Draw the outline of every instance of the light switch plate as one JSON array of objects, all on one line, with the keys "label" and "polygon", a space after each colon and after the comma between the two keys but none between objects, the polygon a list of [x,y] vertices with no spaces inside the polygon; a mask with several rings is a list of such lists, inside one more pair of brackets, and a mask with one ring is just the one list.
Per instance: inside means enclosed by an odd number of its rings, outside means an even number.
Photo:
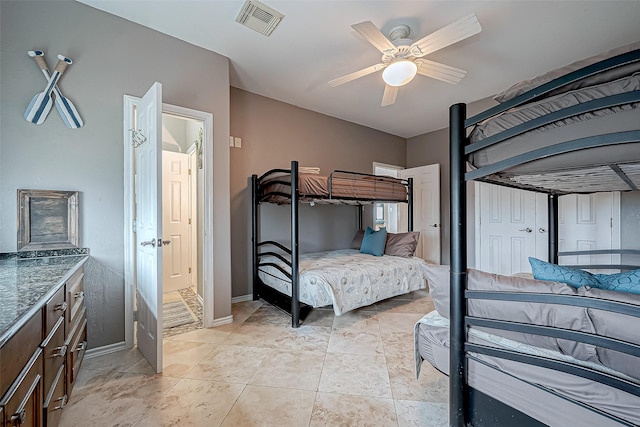
[{"label": "light switch plate", "polygon": [[229,138],[229,145],[230,147],[234,147],[234,138],[235,137],[231,136]]},{"label": "light switch plate", "polygon": [[234,137],[234,143],[235,147],[240,148],[241,148],[241,138],[239,137]]}]

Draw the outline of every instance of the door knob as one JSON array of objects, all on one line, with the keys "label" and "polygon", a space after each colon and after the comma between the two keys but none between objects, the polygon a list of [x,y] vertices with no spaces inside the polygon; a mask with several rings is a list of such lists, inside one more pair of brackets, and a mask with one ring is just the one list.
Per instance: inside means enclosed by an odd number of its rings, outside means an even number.
[{"label": "door knob", "polygon": [[155,238],[149,241],[144,241],[139,244],[142,246],[150,246],[155,247],[156,245],[156,240]]},{"label": "door knob", "polygon": [[524,229],[520,229],[519,231],[523,231],[529,233],[531,233],[533,230],[529,227],[528,227]]},{"label": "door knob", "polygon": [[439,224],[432,224],[431,227],[437,228],[438,226],[439,228]]},{"label": "door knob", "polygon": [[171,240],[162,240],[162,245],[165,246],[170,244],[171,242]]},{"label": "door knob", "polygon": [[546,230],[543,228],[539,228],[539,233],[546,233]]}]

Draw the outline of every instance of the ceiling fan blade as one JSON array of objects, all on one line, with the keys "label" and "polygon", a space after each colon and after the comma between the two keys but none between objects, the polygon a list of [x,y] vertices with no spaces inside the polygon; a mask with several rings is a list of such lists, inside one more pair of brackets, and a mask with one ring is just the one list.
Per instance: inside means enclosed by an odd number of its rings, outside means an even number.
[{"label": "ceiling fan blade", "polygon": [[394,104],[396,101],[397,95],[400,87],[387,85],[386,84],[382,100],[381,106],[386,106]]},{"label": "ceiling fan blade", "polygon": [[375,47],[383,53],[393,54],[398,50],[389,39],[370,21],[366,21],[352,25],[352,28],[365,38]]},{"label": "ceiling fan blade", "polygon": [[460,19],[436,31],[412,44],[410,48],[411,54],[417,57],[422,57],[436,51],[474,35],[480,32],[482,28],[475,14],[471,14]]},{"label": "ceiling fan blade", "polygon": [[357,71],[335,79],[327,83],[331,88],[367,75],[375,72],[381,70],[387,66],[383,63],[379,63],[361,70]]},{"label": "ceiling fan blade", "polygon": [[448,83],[455,84],[461,81],[462,78],[466,75],[466,71],[461,69],[425,59],[416,60],[418,67],[418,73],[422,75],[443,81]]}]

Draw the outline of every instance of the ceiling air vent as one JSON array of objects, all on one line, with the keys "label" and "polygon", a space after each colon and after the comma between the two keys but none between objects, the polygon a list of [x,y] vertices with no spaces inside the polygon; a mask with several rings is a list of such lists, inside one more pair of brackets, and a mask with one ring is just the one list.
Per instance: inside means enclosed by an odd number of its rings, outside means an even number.
[{"label": "ceiling air vent", "polygon": [[236,19],[236,21],[264,35],[269,36],[281,21],[283,19],[284,15],[280,13],[260,2],[255,0],[247,0],[241,10]]}]

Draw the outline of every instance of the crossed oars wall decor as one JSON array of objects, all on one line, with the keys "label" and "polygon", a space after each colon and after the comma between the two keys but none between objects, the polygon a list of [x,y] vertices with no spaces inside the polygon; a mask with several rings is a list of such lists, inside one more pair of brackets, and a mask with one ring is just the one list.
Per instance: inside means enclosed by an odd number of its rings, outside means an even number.
[{"label": "crossed oars wall decor", "polygon": [[58,55],[58,62],[52,75],[50,73],[44,57],[44,52],[39,50],[27,52],[36,61],[47,81],[47,85],[44,91],[37,94],[33,97],[25,112],[24,116],[27,121],[36,124],[40,124],[44,122],[51,108],[54,103],[63,121],[67,127],[74,129],[82,127],[84,123],[72,101],[65,97],[57,86],[58,81],[64,72],[67,66],[72,64],[72,60],[62,55]]}]

